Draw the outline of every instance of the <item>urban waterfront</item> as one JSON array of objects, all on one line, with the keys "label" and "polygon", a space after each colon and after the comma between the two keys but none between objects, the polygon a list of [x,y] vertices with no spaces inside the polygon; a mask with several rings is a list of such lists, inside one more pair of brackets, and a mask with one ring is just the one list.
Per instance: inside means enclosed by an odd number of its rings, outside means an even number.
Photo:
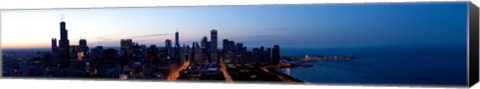
[{"label": "urban waterfront", "polygon": [[[467,76],[465,66],[466,60],[458,60],[461,59],[466,59],[465,52],[467,51],[461,49],[467,47],[459,45],[454,47],[438,46],[440,47],[414,46],[405,47],[393,46],[390,48],[376,48],[370,47],[348,48],[323,49],[315,48],[311,49],[305,48],[284,48],[284,53],[281,55],[290,56],[296,56],[301,55],[305,52],[334,55],[355,55],[355,59],[351,61],[329,62],[311,62],[312,67],[284,68],[279,70],[295,78],[301,79],[308,83],[348,84],[385,84],[400,85],[405,84],[412,85],[410,84],[427,85],[463,85],[467,83],[467,81],[463,79]],[[414,49],[412,48],[425,47],[420,49]],[[458,52],[453,54],[449,52],[453,51]],[[393,49],[396,52],[392,52]]]},{"label": "urban waterfront", "polygon": [[[398,47],[388,48],[376,47],[376,49],[372,47],[346,48],[283,48],[281,55],[285,57],[303,57],[307,55],[329,55],[332,57],[344,55],[355,55],[354,59],[347,61],[320,61],[304,62],[300,64],[314,65],[313,66],[303,67],[292,67],[271,69],[292,77],[292,79],[297,79],[305,83],[318,83],[351,84],[399,84],[442,85],[446,84],[453,85],[462,85],[466,83],[462,78],[466,76],[466,71],[463,66],[465,66],[464,61],[456,59],[465,59],[464,53],[460,52],[467,52],[461,50],[462,46],[450,47],[429,47],[421,49],[410,49],[416,47],[410,46],[405,46],[403,47]],[[179,80],[191,80],[189,81],[206,80],[201,78],[200,79],[201,71],[197,69],[207,68],[210,65],[202,64],[192,64],[182,72],[179,72],[184,76],[177,76]],[[43,52],[50,50],[48,49],[26,49],[24,50],[4,50],[4,54],[25,54],[34,57],[36,51]],[[246,81],[259,80],[259,79],[250,78],[243,73],[244,77],[240,77],[242,74],[236,75],[234,79],[228,80],[223,77],[213,78],[207,78],[214,80],[223,80],[232,82],[234,80]],[[243,70],[240,66],[235,66],[236,68],[230,68],[230,73],[235,73],[241,70],[243,71],[252,71],[253,69],[244,68]],[[296,62],[282,59],[281,62],[292,63]],[[427,64],[426,63],[437,60],[441,60],[444,62],[438,62]],[[451,54],[448,52],[455,51],[460,53]],[[391,50],[397,51],[392,54]],[[431,67],[435,67],[437,69],[431,69]],[[439,55],[446,55],[444,56],[437,56]],[[120,49],[119,47],[114,49]],[[259,69],[254,71],[260,71]],[[223,74],[218,76],[224,76]]]},{"label": "urban waterfront", "polygon": [[109,79],[121,81],[132,80],[175,81],[189,81],[233,83],[241,82],[252,83],[326,84],[374,84],[463,85],[467,85],[467,35],[466,24],[467,20],[465,16],[467,3],[463,2],[450,3],[413,3],[382,5],[373,4],[357,5],[346,4],[338,5],[277,5],[255,6],[185,7],[177,8],[140,8],[53,10],[11,11],[2,12],[2,40],[1,44],[2,66],[2,77],[20,78],[93,79]]},{"label": "urban waterfront", "polygon": [[[180,34],[177,30],[175,34],[175,40],[173,44],[171,39],[166,39],[163,47],[152,45],[147,46],[142,44],[135,43],[132,39],[121,39],[120,44],[120,49],[110,48],[105,48],[102,46],[96,46],[91,50],[87,44],[87,39],[79,39],[79,45],[69,45],[68,32],[66,22],[60,21],[60,39],[58,42],[56,38],[51,38],[51,49],[46,51],[36,51],[31,49],[11,51],[7,49],[3,57],[3,76],[10,77],[22,76],[25,77],[54,77],[87,78],[109,78],[126,80],[127,79],[153,79],[170,81],[175,80],[224,80],[227,82],[233,82],[233,80],[254,80],[296,82],[301,82],[300,80],[284,78],[285,75],[263,67],[270,66],[279,65],[280,59],[280,46],[275,44],[272,48],[263,46],[249,50],[241,43],[236,43],[227,39],[223,39],[223,48],[218,48],[217,29],[211,29],[210,42],[206,36],[200,39],[202,43],[194,42],[190,45],[180,43]],[[232,72],[233,76],[229,76]]]}]

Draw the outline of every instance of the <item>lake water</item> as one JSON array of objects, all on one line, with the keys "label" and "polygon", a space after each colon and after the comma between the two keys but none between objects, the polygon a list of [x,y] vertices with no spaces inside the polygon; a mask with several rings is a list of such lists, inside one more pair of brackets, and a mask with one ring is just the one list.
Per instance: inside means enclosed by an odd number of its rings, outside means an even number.
[{"label": "lake water", "polygon": [[467,85],[467,71],[466,62],[467,64],[466,46],[394,46],[385,46],[383,47],[370,47],[348,48],[312,48],[281,48],[282,56],[299,56],[307,54],[312,55],[339,56],[346,56],[351,55],[357,57],[353,60],[348,62],[315,62],[313,67],[305,67],[285,69],[285,73],[309,83],[328,83],[353,84],[357,83],[362,84],[405,84],[450,85]]}]

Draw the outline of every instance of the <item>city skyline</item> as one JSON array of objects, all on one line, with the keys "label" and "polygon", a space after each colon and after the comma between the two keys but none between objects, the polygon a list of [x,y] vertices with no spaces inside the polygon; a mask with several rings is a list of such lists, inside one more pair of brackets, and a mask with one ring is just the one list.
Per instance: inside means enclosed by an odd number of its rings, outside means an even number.
[{"label": "city skyline", "polygon": [[[465,68],[468,57],[468,28],[467,18],[468,2],[454,2],[452,3],[414,3],[370,4],[359,5],[353,4],[329,5],[273,5],[251,6],[200,7],[156,8],[86,9],[62,10],[64,9],[45,10],[9,11],[2,14],[1,46],[2,50],[2,76],[13,77],[77,78],[98,78],[126,80],[195,81],[214,81],[237,82],[242,81],[292,83],[358,83],[440,85],[467,85],[468,72]],[[50,51],[32,49],[36,47],[50,48]],[[16,48],[25,50],[12,50]]]},{"label": "city skyline", "polygon": [[[7,61],[2,64],[8,67],[3,69],[3,75],[14,76],[73,77],[95,77],[127,79],[154,79],[170,81],[180,79],[193,79],[226,80],[226,82],[233,82],[233,79],[247,79],[240,77],[231,77],[228,68],[235,68],[232,64],[239,64],[238,67],[245,67],[240,65],[245,63],[248,67],[261,66],[265,66],[264,70],[269,74],[259,72],[254,75],[261,75],[259,76],[272,75],[282,76],[277,78],[266,77],[259,80],[269,79],[268,80],[301,82],[301,80],[295,79],[277,72],[273,73],[266,67],[280,64],[280,48],[277,43],[271,48],[262,46],[258,48],[256,47],[251,51],[247,50],[243,43],[239,43],[235,44],[235,42],[227,39],[223,40],[223,47],[221,51],[218,48],[217,30],[213,28],[210,32],[210,42],[203,37],[200,44],[193,42],[191,46],[187,45],[179,45],[180,36],[179,32],[175,32],[175,46],[172,46],[171,39],[166,39],[163,47],[158,47],[155,45],[149,45],[139,44],[129,39],[121,39],[120,50],[109,48],[104,50],[103,46],[97,46],[90,50],[86,39],[81,39],[78,46],[69,44],[68,32],[66,22],[62,20],[60,23],[60,39],[58,42],[56,38],[51,38],[51,51],[44,54],[44,57],[38,57],[31,59],[24,55],[27,59],[20,61],[11,60],[23,56],[12,56],[15,55],[22,55],[22,53],[10,55],[9,54],[2,56]],[[19,62],[18,70],[23,72],[9,71],[18,69],[14,67],[15,62]],[[32,69],[29,67],[36,67],[40,69]],[[202,72],[191,72],[193,71],[204,71]],[[34,62],[32,66],[28,64]],[[114,66],[122,66],[119,68]],[[256,80],[256,77],[251,78]]]},{"label": "city skyline", "polygon": [[[225,39],[236,40],[250,46],[257,46],[273,44],[281,44],[285,47],[305,47],[320,48],[388,45],[427,45],[434,44],[453,45],[466,42],[466,38],[462,34],[466,31],[454,31],[458,29],[465,29],[467,26],[455,25],[437,25],[441,24],[466,24],[466,18],[455,12],[465,12],[464,3],[405,3],[403,4],[391,4],[387,5],[381,4],[352,5],[348,4],[342,5],[315,5],[243,6],[209,7],[180,7],[176,8],[166,7],[111,9],[105,9],[43,10],[9,11],[2,12],[2,48],[6,49],[23,48],[48,48],[50,44],[46,39],[59,38],[51,33],[59,33],[57,25],[63,15],[68,25],[70,44],[77,44],[81,38],[87,39],[91,46],[119,47],[120,39],[131,39],[142,44],[151,45],[162,45],[166,39],[174,39],[174,34],[177,30],[182,34],[180,44],[188,44],[200,40],[204,36],[209,37],[209,30],[214,29],[219,30],[219,40]],[[443,14],[440,16],[433,16],[429,14]],[[438,29],[437,31],[425,30],[421,29]],[[401,35],[409,33],[408,38]],[[22,33],[27,36],[17,36]],[[439,8],[446,8],[441,10],[434,10]],[[352,9],[346,7],[357,7]]]}]

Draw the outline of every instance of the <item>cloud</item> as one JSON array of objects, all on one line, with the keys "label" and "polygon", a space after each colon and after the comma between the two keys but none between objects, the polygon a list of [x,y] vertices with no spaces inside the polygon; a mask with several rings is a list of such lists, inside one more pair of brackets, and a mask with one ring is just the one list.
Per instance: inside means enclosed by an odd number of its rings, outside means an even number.
[{"label": "cloud", "polygon": [[117,46],[121,44],[117,41],[110,40],[110,41],[109,41],[104,40],[100,41],[89,43],[89,46]]},{"label": "cloud", "polygon": [[111,45],[115,43],[119,43],[114,41],[116,40],[109,35],[103,35],[105,36],[100,36],[96,37],[97,40],[90,43],[88,44],[97,45]]},{"label": "cloud", "polygon": [[162,36],[170,35],[167,33],[162,33],[160,34],[152,34],[146,35],[134,36],[131,38],[136,38],[149,37]]},{"label": "cloud", "polygon": [[106,36],[102,36],[96,37],[96,39],[103,40],[112,40],[112,38],[108,35],[104,35]]},{"label": "cloud", "polygon": [[256,36],[251,36],[245,37],[248,39],[255,39],[268,38],[275,37],[275,35],[254,35]]},{"label": "cloud", "polygon": [[299,30],[299,28],[287,27],[279,27],[277,28],[265,28],[262,30],[277,30],[275,31],[282,30]]}]

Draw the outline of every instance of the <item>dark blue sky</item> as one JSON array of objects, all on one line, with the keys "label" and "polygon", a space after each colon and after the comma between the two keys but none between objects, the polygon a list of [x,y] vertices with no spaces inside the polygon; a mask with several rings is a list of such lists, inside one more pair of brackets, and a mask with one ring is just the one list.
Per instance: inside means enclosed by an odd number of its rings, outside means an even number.
[{"label": "dark blue sky", "polygon": [[[386,45],[416,45],[457,44],[466,44],[466,30],[467,8],[466,3],[442,3],[432,4],[373,4],[351,5],[334,5],[302,6],[286,6],[282,9],[290,13],[277,13],[284,18],[289,18],[283,20],[292,23],[298,23],[289,25],[276,25],[277,26],[290,26],[288,27],[272,29],[274,33],[281,34],[275,36],[285,36],[279,43],[284,45],[316,47],[327,46],[363,46]],[[269,25],[275,27],[275,22]]]},{"label": "dark blue sky", "polygon": [[[2,13],[3,41],[2,45],[6,48],[23,48],[37,46],[48,47],[51,38],[59,38],[59,17],[63,14],[65,15],[71,44],[78,44],[79,37],[85,37],[89,41],[89,45],[120,46],[120,39],[131,38],[137,43],[151,45],[149,44],[163,45],[164,39],[174,39],[173,33],[179,28],[181,43],[190,44],[194,41],[200,41],[201,37],[208,36],[211,29],[219,29],[219,39],[230,39],[238,42],[242,42],[248,46],[271,46],[278,43],[284,47],[313,47],[317,48],[334,47],[346,47],[392,45],[465,45],[467,37],[467,2],[446,2],[444,3],[427,3],[353,4],[327,4],[305,5],[269,5],[247,6],[221,6],[199,7],[174,7],[138,8],[92,9],[39,10],[31,11],[8,11]],[[34,32],[37,37],[29,37],[19,38],[18,35],[26,31]]]}]

